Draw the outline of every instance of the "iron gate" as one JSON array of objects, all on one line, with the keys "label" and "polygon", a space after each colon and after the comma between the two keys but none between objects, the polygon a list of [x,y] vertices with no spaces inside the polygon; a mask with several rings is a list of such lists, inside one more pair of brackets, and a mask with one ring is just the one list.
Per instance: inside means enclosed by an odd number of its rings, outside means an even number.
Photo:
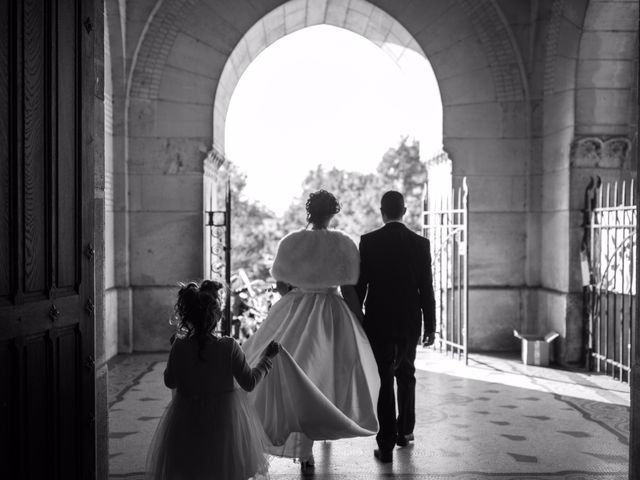
[{"label": "iron gate", "polygon": [[632,356],[632,331],[636,323],[635,301],[636,287],[636,239],[637,217],[634,194],[634,181],[630,182],[628,188],[626,182],[602,185],[599,177],[591,180],[585,192],[584,229],[582,252],[582,262],[584,293],[584,308],[586,319],[586,361],[588,369],[607,374],[622,381],[628,381]]},{"label": "iron gate", "polygon": [[440,195],[430,195],[428,184],[424,185],[423,200],[423,235],[430,240],[432,252],[432,267],[436,308],[436,344],[439,351],[456,356],[468,363],[468,205],[469,198],[466,177],[462,180],[462,186]]},{"label": "iron gate", "polygon": [[205,258],[208,263],[206,275],[208,279],[220,279],[224,278],[225,286],[225,299],[224,303],[225,307],[224,315],[218,327],[222,335],[230,335],[231,331],[231,237],[231,191],[230,180],[227,180],[225,194],[225,210],[206,210],[206,221],[205,225],[208,229],[208,237],[205,241]]}]

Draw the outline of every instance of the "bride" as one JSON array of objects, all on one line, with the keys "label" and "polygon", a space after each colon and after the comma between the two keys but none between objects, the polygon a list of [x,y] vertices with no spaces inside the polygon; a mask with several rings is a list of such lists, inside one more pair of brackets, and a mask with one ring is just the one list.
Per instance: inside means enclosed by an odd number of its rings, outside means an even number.
[{"label": "bride", "polygon": [[314,465],[312,450],[314,441],[374,435],[378,429],[376,409],[380,381],[375,360],[369,342],[361,324],[362,313],[355,289],[359,274],[359,253],[354,241],[340,231],[327,229],[331,220],[340,210],[340,205],[331,193],[321,190],[310,195],[306,203],[307,219],[312,228],[293,232],[283,238],[279,245],[271,273],[286,293],[273,307],[258,331],[243,345],[249,363],[255,362],[270,342],[276,339],[284,349],[274,360],[274,368],[252,393],[252,400],[271,443],[268,448],[271,454],[299,459],[303,471],[310,471]]}]

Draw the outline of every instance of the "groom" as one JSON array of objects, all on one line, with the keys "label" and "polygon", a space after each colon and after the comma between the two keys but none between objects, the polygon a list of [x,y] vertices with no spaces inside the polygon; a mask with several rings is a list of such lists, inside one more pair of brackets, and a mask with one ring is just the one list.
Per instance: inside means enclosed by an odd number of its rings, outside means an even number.
[{"label": "groom", "polygon": [[[414,362],[422,324],[424,323],[422,343],[426,346],[433,344],[435,327],[435,305],[432,281],[430,245],[427,239],[411,231],[401,222],[406,210],[402,194],[396,191],[388,191],[382,196],[380,209],[384,226],[361,237],[360,248],[361,267],[357,291],[361,302],[365,304],[364,328],[369,338],[378,366],[381,382],[377,411],[379,426],[379,431],[376,438],[378,447],[374,452],[375,457],[383,463],[392,462],[392,452],[395,445],[404,446],[414,439],[413,430],[415,423],[415,387],[416,383]],[[397,420],[394,389],[394,376],[397,383],[398,397],[398,415]]]}]

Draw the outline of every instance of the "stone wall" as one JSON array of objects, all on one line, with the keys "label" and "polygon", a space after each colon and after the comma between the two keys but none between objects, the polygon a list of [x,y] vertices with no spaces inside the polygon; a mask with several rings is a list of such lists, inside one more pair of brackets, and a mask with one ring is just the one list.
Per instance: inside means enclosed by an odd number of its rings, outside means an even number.
[{"label": "stone wall", "polygon": [[[528,135],[527,90],[515,39],[492,1],[468,2],[431,1],[426,3],[396,2],[344,2],[340,1],[310,2],[299,0],[277,7],[281,2],[219,4],[221,3],[183,1],[159,5],[138,48],[129,99],[129,157],[131,252],[130,274],[133,293],[133,349],[151,350],[166,347],[166,318],[170,309],[175,282],[200,276],[201,247],[202,154],[212,141],[223,153],[224,118],[231,94],[244,69],[262,49],[285,34],[311,24],[326,23],[352,29],[384,47],[387,41],[423,51],[431,62],[440,85],[444,110],[444,146],[454,162],[454,176],[468,175],[472,196],[471,228],[476,240],[471,249],[473,301],[474,329],[487,333],[474,344],[475,348],[508,349],[517,346],[510,331],[519,325],[523,303],[527,197]],[[481,301],[490,291],[492,303]],[[487,312],[482,306],[495,305]],[[262,20],[265,24],[250,30]]]},{"label": "stone wall", "polygon": [[[532,209],[540,212],[537,227],[540,237],[538,258],[540,258],[539,282],[536,297],[539,307],[538,328],[557,331],[562,335],[557,344],[557,357],[562,363],[583,361],[582,285],[580,276],[579,255],[583,232],[582,215],[584,192],[592,175],[601,175],[604,180],[620,180],[629,177],[632,167],[627,160],[589,160],[584,156],[592,142],[585,135],[605,135],[594,140],[597,145],[616,135],[629,135],[629,96],[633,94],[633,76],[631,66],[638,53],[627,46],[637,43],[637,26],[631,26],[628,20],[614,25],[611,20],[623,11],[632,18],[637,18],[637,2],[578,2],[555,0],[542,3],[537,28],[540,33],[532,78],[534,177],[537,201]],[[622,57],[617,67],[611,63],[614,56]],[[604,52],[619,49],[613,54]]]},{"label": "stone wall", "polygon": [[[453,162],[454,180],[467,176],[470,190],[470,346],[478,350],[505,350],[519,348],[511,330],[561,332],[556,358],[564,362],[579,360],[582,340],[581,295],[577,264],[581,234],[581,198],[588,177],[627,178],[634,166],[629,161],[636,146],[631,135],[637,128],[632,100],[637,54],[637,2],[593,0],[430,0],[422,3],[405,0],[224,1],[190,0],[125,2],[108,0],[113,116],[113,134],[108,135],[105,193],[107,240],[106,316],[117,319],[118,351],[166,349],[176,282],[201,278],[203,253],[203,160],[213,144],[224,155],[224,123],[229,100],[244,69],[265,48],[279,38],[303,27],[324,22],[353,30],[382,47],[389,43],[423,52],[432,65],[439,84],[443,106],[444,148]],[[603,151],[621,138],[628,151],[617,163],[601,160],[594,164],[580,154],[591,138]]]}]

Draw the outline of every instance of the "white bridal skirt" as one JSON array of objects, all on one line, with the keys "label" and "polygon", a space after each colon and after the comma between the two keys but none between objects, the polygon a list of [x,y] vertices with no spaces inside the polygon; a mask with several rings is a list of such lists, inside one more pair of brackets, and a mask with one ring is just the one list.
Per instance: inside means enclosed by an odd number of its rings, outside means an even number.
[{"label": "white bridal skirt", "polygon": [[268,316],[258,330],[243,346],[248,362],[254,366],[271,340],[279,341],[284,348],[274,359],[274,367],[249,396],[269,440],[266,451],[275,455],[296,458],[307,456],[313,440],[329,440],[374,435],[378,429],[376,410],[380,381],[375,359],[364,330],[335,288],[308,291],[295,289],[285,295],[272,307]]}]

